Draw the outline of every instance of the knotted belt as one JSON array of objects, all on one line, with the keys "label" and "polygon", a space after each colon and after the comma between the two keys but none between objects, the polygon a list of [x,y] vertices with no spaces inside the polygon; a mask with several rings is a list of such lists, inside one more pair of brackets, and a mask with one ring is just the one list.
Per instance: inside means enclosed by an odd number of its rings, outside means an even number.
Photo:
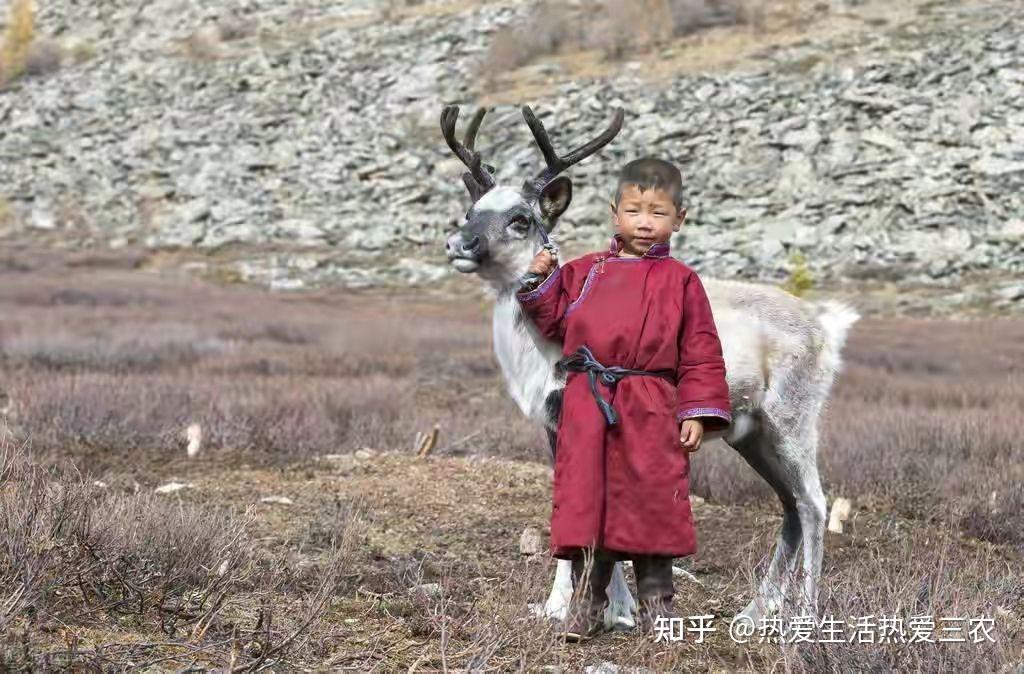
[{"label": "knotted belt", "polygon": [[598,377],[606,386],[613,386],[626,375],[642,375],[662,377],[674,384],[676,373],[672,370],[664,370],[650,371],[624,368],[616,366],[606,366],[597,361],[590,350],[586,345],[582,345],[573,353],[565,356],[556,363],[556,367],[563,372],[587,372],[592,393],[598,406],[605,418],[607,425],[612,426],[616,425],[618,421],[618,416],[611,404],[601,396],[597,386]]}]

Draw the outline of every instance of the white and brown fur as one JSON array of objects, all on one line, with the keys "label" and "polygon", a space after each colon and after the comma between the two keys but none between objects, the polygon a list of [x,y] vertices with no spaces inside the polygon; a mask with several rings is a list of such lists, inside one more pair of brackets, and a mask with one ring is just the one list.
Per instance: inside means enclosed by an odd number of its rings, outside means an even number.
[{"label": "white and brown fur", "polygon": [[[792,578],[799,576],[802,580],[797,599],[803,611],[816,611],[826,518],[826,502],[820,481],[817,458],[820,420],[841,362],[841,351],[850,328],[859,316],[851,307],[835,301],[807,302],[773,286],[710,279],[703,279],[723,348],[734,421],[728,430],[706,434],[705,441],[720,439],[736,450],[773,489],[783,505],[783,520],[774,554],[756,594],[742,613],[755,621],[780,609]],[[564,379],[555,372],[554,363],[561,355],[561,345],[543,338],[523,314],[514,295],[545,233],[550,233],[571,198],[571,184],[531,189],[529,180],[522,190],[494,185],[477,196],[463,226],[445,242],[449,261],[459,271],[478,274],[497,295],[493,316],[493,344],[509,393],[524,414],[546,427],[553,460],[555,435]],[[608,589],[610,602],[606,615],[606,625],[632,625],[635,603],[618,564]],[[553,617],[563,617],[572,591],[569,562],[561,560],[544,612]]]}]

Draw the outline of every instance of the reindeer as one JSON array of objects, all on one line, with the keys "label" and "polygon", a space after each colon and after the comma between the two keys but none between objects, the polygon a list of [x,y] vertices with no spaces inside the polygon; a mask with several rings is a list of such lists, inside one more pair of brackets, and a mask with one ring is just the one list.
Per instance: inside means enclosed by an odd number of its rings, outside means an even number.
[{"label": "reindeer", "polygon": [[[860,318],[855,309],[836,301],[807,302],[775,287],[742,282],[706,279],[704,283],[722,343],[734,420],[729,429],[706,434],[706,440],[723,439],[772,487],[782,504],[783,518],[773,556],[753,598],[740,615],[755,622],[778,611],[787,597],[790,580],[799,573],[802,579],[799,601],[802,610],[816,612],[826,512],[817,459],[819,421],[841,362],[841,351],[849,328]],[[450,149],[469,169],[462,176],[473,202],[461,227],[447,238],[446,251],[449,264],[461,273],[475,273],[494,289],[493,344],[509,393],[523,413],[546,428],[552,462],[564,379],[552,366],[561,355],[561,344],[544,339],[522,312],[515,296],[532,256],[545,244],[572,199],[572,182],[560,173],[606,146],[621,129],[625,111],[617,110],[608,127],[596,138],[561,157],[555,151],[544,127],[527,105],[521,110],[547,165],[519,189],[496,185],[494,167],[483,163],[473,146],[486,110],[478,110],[468,125],[462,143],[455,138],[459,107],[447,105],[441,115],[441,130]],[[621,565],[617,565],[608,589],[610,602],[604,618],[608,627],[632,625],[635,602],[625,580]],[[572,592],[570,562],[559,560],[553,589],[543,609],[547,616],[562,618]]]}]

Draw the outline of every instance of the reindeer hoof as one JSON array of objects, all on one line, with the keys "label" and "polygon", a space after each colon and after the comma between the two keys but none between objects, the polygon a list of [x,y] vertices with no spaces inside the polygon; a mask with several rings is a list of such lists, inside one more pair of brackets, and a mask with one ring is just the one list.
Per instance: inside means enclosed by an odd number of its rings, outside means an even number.
[{"label": "reindeer hoof", "polygon": [[635,627],[634,608],[628,604],[623,602],[610,603],[605,610],[604,621],[606,630],[627,631],[631,630]]}]

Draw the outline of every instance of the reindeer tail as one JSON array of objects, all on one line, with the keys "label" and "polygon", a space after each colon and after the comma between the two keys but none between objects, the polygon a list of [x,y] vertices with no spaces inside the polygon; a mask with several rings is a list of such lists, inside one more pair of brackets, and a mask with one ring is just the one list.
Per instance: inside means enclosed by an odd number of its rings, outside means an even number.
[{"label": "reindeer tail", "polygon": [[859,313],[849,305],[833,300],[826,300],[817,303],[818,311],[818,320],[823,332],[824,339],[819,362],[821,368],[834,374],[838,372],[841,366],[841,352],[846,340],[850,328],[860,317]]}]

